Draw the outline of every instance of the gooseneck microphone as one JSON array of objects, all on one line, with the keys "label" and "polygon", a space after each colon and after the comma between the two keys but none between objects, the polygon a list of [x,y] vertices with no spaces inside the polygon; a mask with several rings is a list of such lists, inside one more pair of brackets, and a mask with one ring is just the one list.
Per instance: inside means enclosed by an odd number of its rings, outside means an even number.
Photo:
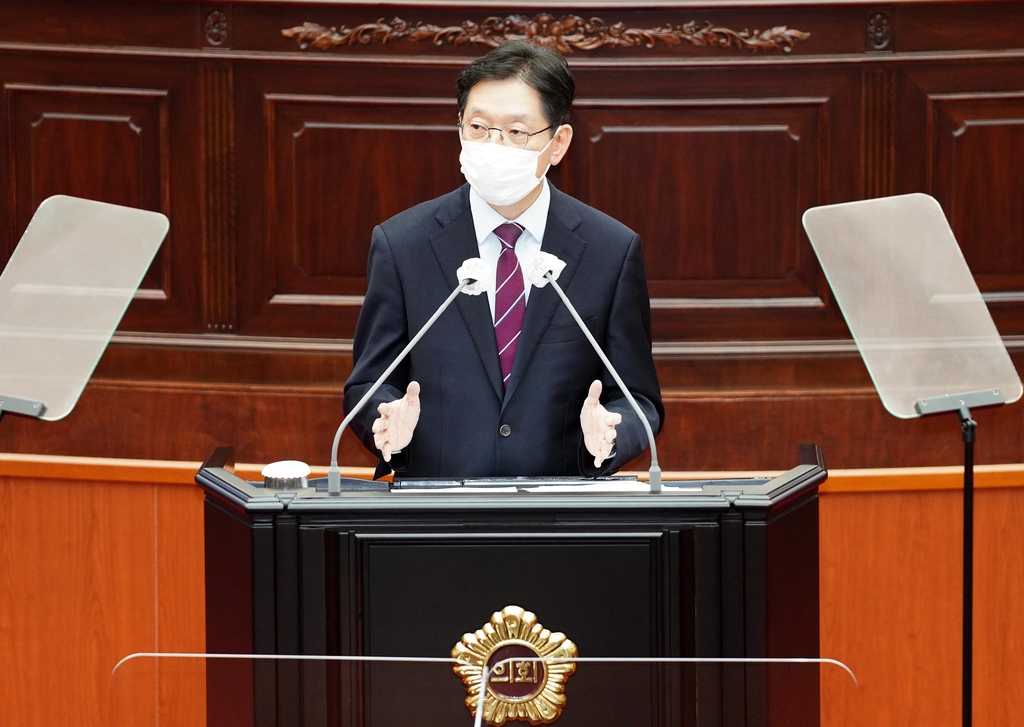
[{"label": "gooseneck microphone", "polygon": [[477,295],[485,291],[488,271],[486,264],[479,258],[466,259],[456,272],[459,284],[426,322],[346,416],[338,428],[333,441],[330,466],[328,472],[328,494],[337,495],[341,493],[341,477],[337,459],[337,455],[343,431],[363,408],[387,378],[397,367],[458,295],[464,292],[471,295]]},{"label": "gooseneck microphone", "polygon": [[542,287],[549,282],[565,305],[639,418],[645,430],[651,452],[651,465],[649,470],[650,492],[660,492],[662,483],[653,431],[647,418],[631,393],[585,324],[577,311],[556,281],[566,264],[551,253],[538,252],[525,269],[532,284],[538,287]]}]

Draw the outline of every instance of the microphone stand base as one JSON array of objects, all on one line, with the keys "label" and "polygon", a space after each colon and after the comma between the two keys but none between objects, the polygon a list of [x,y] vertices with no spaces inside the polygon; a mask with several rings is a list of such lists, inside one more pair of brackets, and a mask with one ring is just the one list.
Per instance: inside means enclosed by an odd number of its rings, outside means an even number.
[{"label": "microphone stand base", "polygon": [[661,492],[662,488],[662,472],[660,466],[653,464],[649,471],[650,491],[653,493]]}]

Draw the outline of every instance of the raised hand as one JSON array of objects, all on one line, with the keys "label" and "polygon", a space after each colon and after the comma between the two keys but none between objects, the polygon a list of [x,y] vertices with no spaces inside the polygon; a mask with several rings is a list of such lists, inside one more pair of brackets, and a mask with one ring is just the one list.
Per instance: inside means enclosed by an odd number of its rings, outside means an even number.
[{"label": "raised hand", "polygon": [[594,467],[599,467],[604,460],[608,458],[614,446],[616,434],[615,428],[622,420],[621,414],[610,412],[600,403],[600,397],[602,390],[602,383],[596,379],[591,385],[580,414],[580,420],[586,448],[594,457]]},{"label": "raised hand", "polygon": [[419,398],[420,386],[415,380],[408,384],[405,396],[395,401],[383,403],[378,406],[379,417],[372,425],[375,446],[380,450],[385,461],[390,463],[392,453],[408,446],[411,440],[420,415],[420,402]]}]

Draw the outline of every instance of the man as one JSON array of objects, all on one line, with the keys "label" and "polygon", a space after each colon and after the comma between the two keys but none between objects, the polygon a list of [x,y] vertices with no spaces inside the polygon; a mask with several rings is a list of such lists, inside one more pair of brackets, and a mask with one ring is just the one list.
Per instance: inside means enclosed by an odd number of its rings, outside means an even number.
[{"label": "man", "polygon": [[368,266],[368,288],[354,338],[354,370],[345,387],[345,409],[349,412],[459,282],[455,273],[466,259],[480,257],[487,266],[487,295],[460,295],[351,423],[364,445],[380,458],[377,477],[392,469],[404,477],[526,476],[600,475],[616,471],[647,448],[647,438],[642,424],[551,286],[533,287],[521,271],[541,249],[567,263],[558,281],[646,414],[655,434],[665,417],[651,351],[649,303],[640,238],[620,223],[553,188],[544,178],[549,165],[559,164],[573,139],[569,118],[575,83],[561,55],[523,42],[508,42],[469,65],[457,79],[461,166],[468,185],[397,215],[374,229]]}]

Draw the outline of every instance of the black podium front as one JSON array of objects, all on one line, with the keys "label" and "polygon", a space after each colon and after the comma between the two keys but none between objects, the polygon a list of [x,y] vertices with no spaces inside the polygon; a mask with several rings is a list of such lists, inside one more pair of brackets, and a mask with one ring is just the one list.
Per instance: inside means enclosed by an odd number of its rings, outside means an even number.
[{"label": "black podium front", "polygon": [[[218,653],[448,657],[454,645],[508,605],[534,612],[543,627],[566,634],[584,657],[818,657],[818,487],[827,477],[817,448],[801,448],[801,464],[778,478],[667,484],[661,493],[595,491],[593,483],[546,488],[526,479],[483,491],[473,482],[457,482],[444,491],[415,489],[349,492],[334,496],[313,489],[271,490],[236,478],[227,468],[227,452],[219,449],[196,476],[205,491],[207,652]],[[208,725],[402,727],[471,725],[463,682],[448,668],[408,670],[379,665],[258,660],[247,662],[211,660],[207,667]],[[563,726],[684,725],[819,725],[818,667],[745,664],[632,665],[615,669],[581,662],[565,688],[566,704],[556,723]]]}]

